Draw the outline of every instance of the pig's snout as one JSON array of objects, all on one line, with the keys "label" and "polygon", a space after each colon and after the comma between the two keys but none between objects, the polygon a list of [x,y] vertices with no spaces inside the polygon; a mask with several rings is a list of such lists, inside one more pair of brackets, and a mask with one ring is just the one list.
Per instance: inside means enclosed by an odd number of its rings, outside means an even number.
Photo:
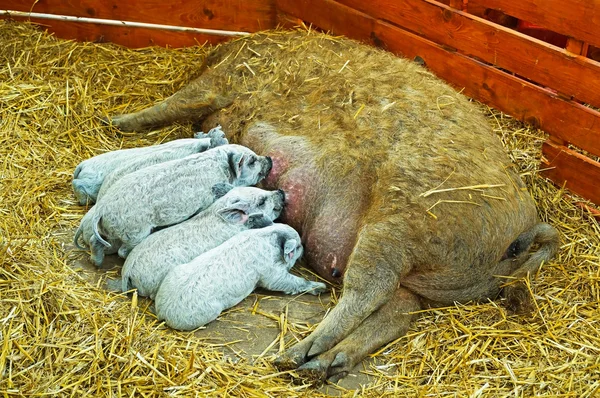
[{"label": "pig's snout", "polygon": [[276,191],[280,198],[282,202],[282,204],[285,200],[285,192],[281,189],[279,189]]},{"label": "pig's snout", "polygon": [[263,166],[261,170],[261,174],[263,177],[264,179],[269,174],[273,166],[273,162],[270,156],[265,156],[265,162],[263,162]]},{"label": "pig's snout", "polygon": [[285,194],[283,190],[282,189],[278,189],[278,190],[274,192],[275,200],[274,210],[276,213],[278,218],[283,209],[285,202]]}]

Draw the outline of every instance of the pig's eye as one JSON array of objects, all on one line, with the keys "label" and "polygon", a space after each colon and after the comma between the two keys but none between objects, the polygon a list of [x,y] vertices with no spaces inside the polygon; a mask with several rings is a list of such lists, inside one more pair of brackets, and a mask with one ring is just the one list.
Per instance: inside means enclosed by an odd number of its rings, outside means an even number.
[{"label": "pig's eye", "polygon": [[265,199],[264,197],[260,199],[258,203],[259,206],[263,206],[266,202],[266,197]]},{"label": "pig's eye", "polygon": [[254,165],[255,161],[255,158],[253,157],[248,161],[248,165],[250,166]]}]

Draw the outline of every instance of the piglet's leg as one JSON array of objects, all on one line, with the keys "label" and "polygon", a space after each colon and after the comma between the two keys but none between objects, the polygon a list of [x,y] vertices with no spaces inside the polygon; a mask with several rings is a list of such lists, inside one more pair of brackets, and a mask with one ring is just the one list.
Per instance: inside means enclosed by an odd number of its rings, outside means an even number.
[{"label": "piglet's leg", "polygon": [[291,274],[284,270],[278,270],[275,272],[262,276],[259,282],[260,286],[269,290],[276,291],[281,291],[287,294],[297,294],[307,292],[316,295],[327,290],[326,285],[322,283],[309,281],[305,279]]},{"label": "piglet's leg", "polygon": [[385,257],[374,253],[381,252],[377,247],[381,244],[379,240],[369,236],[371,228],[364,227],[361,232],[356,246],[349,260],[348,266],[344,280],[344,289],[342,297],[337,305],[330,313],[318,326],[313,333],[278,357],[275,362],[276,366],[282,370],[294,369],[306,362],[308,357],[316,356],[330,349],[354,330],[365,319],[393,296],[398,284],[398,277],[393,265],[389,264]]},{"label": "piglet's leg", "polygon": [[223,78],[218,78],[207,72],[167,99],[149,108],[133,113],[120,115],[112,117],[109,122],[124,131],[131,131],[146,130],[166,126],[177,122],[196,121],[202,119],[216,110],[223,108],[231,104],[232,100],[231,94],[227,94],[223,89],[230,89]]},{"label": "piglet's leg", "polygon": [[415,295],[403,288],[399,288],[391,299],[361,323],[358,328],[333,348],[304,364],[297,371],[301,377],[312,381],[322,381],[329,377],[331,381],[336,381],[346,376],[363,358],[383,345],[406,334],[411,323],[418,316],[410,312],[418,311],[421,307],[419,300]]},{"label": "piglet's leg", "polygon": [[91,259],[96,266],[99,267],[102,265],[104,258],[105,253],[104,249],[105,249],[104,245],[97,240],[95,236],[90,237],[90,243]]}]

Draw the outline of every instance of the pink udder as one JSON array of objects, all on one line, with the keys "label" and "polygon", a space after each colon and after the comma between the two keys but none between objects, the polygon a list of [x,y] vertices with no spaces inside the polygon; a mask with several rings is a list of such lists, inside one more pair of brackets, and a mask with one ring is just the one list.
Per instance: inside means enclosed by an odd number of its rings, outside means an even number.
[{"label": "pink udder", "polygon": [[[271,157],[273,164],[271,171],[262,184],[267,189],[282,189],[285,193],[285,207],[278,221],[290,225],[300,233],[305,247],[305,256],[308,264],[323,277],[331,281],[336,281],[343,274],[349,254],[352,249],[353,238],[356,228],[355,221],[358,219],[355,214],[346,214],[337,212],[332,203],[322,203],[323,198],[319,190],[322,186],[317,175],[311,168],[309,164],[293,164],[293,156],[287,155],[282,150],[273,150],[266,154]],[[323,215],[323,209],[328,209]]]},{"label": "pink udder", "polygon": [[281,177],[287,170],[290,164],[284,154],[279,151],[274,151],[268,154],[271,158],[272,162],[272,166],[271,170],[267,176],[264,181],[264,185],[270,189],[274,189],[278,188],[278,182]]}]

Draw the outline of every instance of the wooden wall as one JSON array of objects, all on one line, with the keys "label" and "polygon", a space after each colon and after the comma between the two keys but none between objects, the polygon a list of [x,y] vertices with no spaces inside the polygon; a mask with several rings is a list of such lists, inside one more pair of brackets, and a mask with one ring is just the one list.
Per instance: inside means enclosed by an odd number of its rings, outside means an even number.
[{"label": "wooden wall", "polygon": [[[202,0],[196,1],[182,0],[1,0],[0,9],[93,18],[107,19],[229,31],[253,32],[275,27],[276,19],[274,0]],[[99,24],[48,20],[31,18],[31,20],[47,26],[57,37],[96,42],[111,42],[135,48],[153,45],[179,47],[201,44],[207,42],[213,44],[232,38],[224,35],[211,35],[188,32],[175,32],[166,30],[119,26],[110,26]]]},{"label": "wooden wall", "polygon": [[[600,156],[600,63],[583,55],[590,45],[600,45],[600,0],[443,0],[450,5],[432,0],[276,0],[276,10],[301,19],[323,29],[348,36],[411,58],[418,56],[424,60],[429,69],[467,95],[517,118],[540,128],[550,134],[550,138],[543,148],[545,174],[559,185],[565,185],[573,191],[600,204],[600,164],[570,146],[575,146],[595,156]],[[527,21],[568,36],[566,48],[562,48],[531,37],[516,30],[482,18],[491,9]],[[468,12],[471,5],[475,14]]]},{"label": "wooden wall", "polygon": [[[411,58],[419,56],[429,69],[467,95],[546,131],[551,137],[543,146],[545,176],[600,204],[600,164],[591,158],[600,154],[600,63],[589,56],[600,53],[600,0],[281,0],[2,0],[1,9],[108,19],[230,31],[252,32],[275,27],[279,22],[288,26],[302,21],[327,31],[348,36]],[[231,38],[226,36],[75,22],[33,20],[48,26],[57,36],[89,41],[109,41],[132,47],[155,45],[184,46],[207,42],[216,43]]]}]

